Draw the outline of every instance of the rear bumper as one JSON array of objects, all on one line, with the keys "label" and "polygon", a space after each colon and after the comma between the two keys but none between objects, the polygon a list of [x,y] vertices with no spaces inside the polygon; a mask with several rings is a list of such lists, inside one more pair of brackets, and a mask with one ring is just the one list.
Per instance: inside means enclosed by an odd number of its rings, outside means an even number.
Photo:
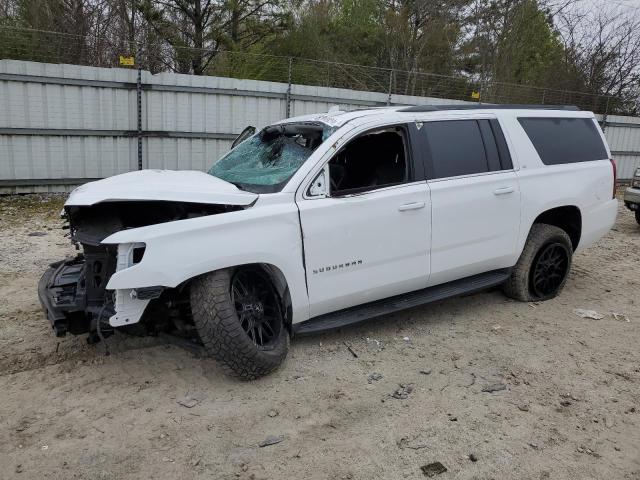
[{"label": "rear bumper", "polygon": [[631,210],[636,210],[640,209],[640,189],[630,187],[625,190],[623,201],[624,199],[625,206]]}]

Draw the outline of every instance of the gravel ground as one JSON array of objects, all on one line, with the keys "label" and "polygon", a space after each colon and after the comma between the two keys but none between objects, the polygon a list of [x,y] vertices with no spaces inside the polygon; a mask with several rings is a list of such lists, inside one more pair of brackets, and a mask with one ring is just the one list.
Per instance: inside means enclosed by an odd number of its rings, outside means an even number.
[{"label": "gravel ground", "polygon": [[[119,479],[123,478],[310,479],[434,478],[445,479],[640,479],[640,228],[622,206],[615,229],[595,246],[575,256],[574,267],[563,294],[551,301],[538,304],[512,302],[496,290],[446,301],[396,314],[374,323],[337,332],[295,339],[285,366],[271,376],[246,384],[225,377],[212,361],[156,339],[116,335],[107,341],[111,354],[106,356],[104,345],[88,346],[84,337],[55,338],[40,309],[35,286],[46,264],[73,253],[57,215],[64,198],[52,196],[0,197],[0,478]],[[573,313],[574,308],[593,309],[605,316],[600,320],[583,319]]]}]

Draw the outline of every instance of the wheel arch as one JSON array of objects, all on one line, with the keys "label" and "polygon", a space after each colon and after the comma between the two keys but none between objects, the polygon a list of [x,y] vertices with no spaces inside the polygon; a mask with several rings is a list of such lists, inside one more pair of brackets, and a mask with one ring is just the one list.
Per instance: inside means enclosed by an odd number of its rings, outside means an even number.
[{"label": "wheel arch", "polygon": [[[259,268],[266,273],[276,289],[283,309],[285,325],[291,335],[292,330],[293,316],[293,303],[288,281],[282,270],[277,266],[271,263],[256,262],[228,266],[221,269],[213,270],[214,271],[226,269],[251,268]],[[183,288],[187,287],[196,279],[202,276],[212,273],[212,271],[205,272],[188,279],[181,284],[179,288]]]},{"label": "wheel arch", "polygon": [[555,226],[565,231],[571,240],[573,251],[577,249],[580,242],[582,231],[582,215],[579,207],[572,205],[565,205],[548,209],[539,214],[532,223],[531,227],[536,224],[546,224]]}]

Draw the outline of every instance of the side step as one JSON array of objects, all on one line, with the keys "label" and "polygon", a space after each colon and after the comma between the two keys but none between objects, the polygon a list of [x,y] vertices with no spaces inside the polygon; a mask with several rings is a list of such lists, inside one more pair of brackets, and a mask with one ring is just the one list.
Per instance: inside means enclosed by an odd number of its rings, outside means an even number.
[{"label": "side step", "polygon": [[491,271],[443,284],[361,305],[322,315],[293,325],[294,333],[298,335],[311,334],[348,326],[403,310],[464,294],[469,294],[499,285],[508,279],[511,272],[511,268]]}]

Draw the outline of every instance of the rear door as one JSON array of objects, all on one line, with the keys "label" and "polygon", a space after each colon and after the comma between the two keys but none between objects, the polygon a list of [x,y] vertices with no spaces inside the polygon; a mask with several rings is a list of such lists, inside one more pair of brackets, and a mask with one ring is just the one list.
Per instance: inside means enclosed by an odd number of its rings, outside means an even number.
[{"label": "rear door", "polygon": [[420,129],[423,153],[431,195],[432,221],[431,274],[429,284],[437,284],[496,269],[513,266],[517,257],[516,251],[520,222],[520,189],[505,139],[497,119],[465,119],[424,122]]}]

